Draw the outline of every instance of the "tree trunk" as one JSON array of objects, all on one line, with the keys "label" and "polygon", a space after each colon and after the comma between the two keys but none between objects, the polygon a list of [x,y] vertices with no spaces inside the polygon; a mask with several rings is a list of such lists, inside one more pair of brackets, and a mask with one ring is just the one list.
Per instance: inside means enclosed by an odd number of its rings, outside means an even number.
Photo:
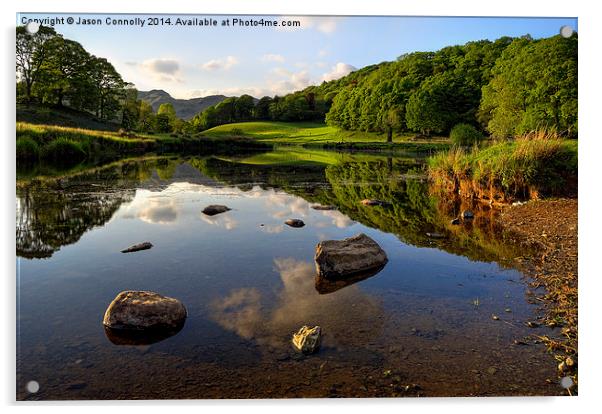
[{"label": "tree trunk", "polygon": [[387,141],[388,143],[392,143],[393,142],[392,135],[393,137],[393,132],[392,127],[389,127],[387,131]]}]

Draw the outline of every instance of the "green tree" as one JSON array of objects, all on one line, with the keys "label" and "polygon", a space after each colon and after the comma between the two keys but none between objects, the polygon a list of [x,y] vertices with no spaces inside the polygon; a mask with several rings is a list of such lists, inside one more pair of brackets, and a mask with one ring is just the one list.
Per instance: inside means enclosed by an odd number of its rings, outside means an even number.
[{"label": "green tree", "polygon": [[560,35],[545,39],[537,40],[522,38],[514,40],[497,61],[493,71],[492,79],[483,89],[483,95],[479,110],[479,119],[491,134],[497,138],[505,138],[525,133],[537,129],[549,129],[572,136],[577,135],[577,59],[578,51],[577,34],[565,39]]},{"label": "green tree", "polygon": [[48,40],[58,36],[54,29],[44,26],[40,26],[38,32],[34,34],[28,33],[24,25],[16,27],[16,64],[17,80],[24,83],[25,100],[29,105],[32,101],[32,90],[39,78],[40,74],[40,70],[50,56],[48,44]]}]

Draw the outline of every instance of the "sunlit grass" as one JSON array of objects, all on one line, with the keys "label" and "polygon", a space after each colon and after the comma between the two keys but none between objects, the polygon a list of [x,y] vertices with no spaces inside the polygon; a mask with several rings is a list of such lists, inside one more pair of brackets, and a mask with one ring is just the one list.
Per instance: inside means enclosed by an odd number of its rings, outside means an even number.
[{"label": "sunlit grass", "polygon": [[569,180],[577,178],[577,141],[563,139],[556,134],[543,131],[537,131],[509,141],[501,141],[482,148],[475,147],[471,150],[453,148],[446,152],[436,154],[428,159],[429,175],[436,183],[449,189],[475,193],[466,195],[474,195],[480,198],[484,195],[492,195],[496,193],[501,199],[514,197],[525,198],[538,198],[539,193],[553,194],[562,190]]}]

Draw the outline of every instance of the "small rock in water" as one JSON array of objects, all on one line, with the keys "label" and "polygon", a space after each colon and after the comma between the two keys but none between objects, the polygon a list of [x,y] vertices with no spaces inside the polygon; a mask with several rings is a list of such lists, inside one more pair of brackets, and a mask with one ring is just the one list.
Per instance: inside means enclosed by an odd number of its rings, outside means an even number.
[{"label": "small rock in water", "polygon": [[528,327],[532,328],[536,328],[540,326],[540,324],[536,322],[530,321],[528,321],[527,324]]},{"label": "small rock in water", "polygon": [[464,210],[462,213],[462,217],[465,219],[470,219],[474,218],[474,213],[472,211],[468,210]]},{"label": "small rock in water", "polygon": [[371,238],[362,233],[343,240],[328,240],[320,242],[316,247],[315,260],[318,276],[326,278],[334,278],[348,276],[376,269],[381,268],[388,262],[387,256],[383,249]]},{"label": "small rock in water", "polygon": [[460,224],[460,220],[459,218],[455,218],[451,220],[451,224],[454,225],[458,225]]},{"label": "small rock in water", "polygon": [[123,253],[127,253],[150,249],[153,247],[152,243],[148,242],[144,242],[134,245],[133,245],[123,250],[120,251]]},{"label": "small rock in water", "polygon": [[161,295],[157,293],[148,291],[121,291],[110,304],[105,313],[102,324],[111,329],[135,330],[158,329],[170,329],[181,327],[187,315],[187,312],[184,306],[179,300]]},{"label": "small rock in water", "polygon": [[362,204],[366,206],[383,206],[388,204],[390,204],[386,202],[381,200],[373,199],[365,199],[361,201],[361,205]]},{"label": "small rock in water", "polygon": [[492,319],[495,320],[499,320],[500,318],[496,315],[492,315]]},{"label": "small rock in water", "polygon": [[319,348],[321,344],[321,330],[320,326],[314,326],[312,329],[307,326],[302,326],[297,333],[293,334],[292,342],[296,349],[301,352],[305,354],[310,354],[316,352]]},{"label": "small rock in water", "polygon": [[505,311],[506,313],[510,313],[513,311],[509,308],[506,308]]},{"label": "small rock in water", "polygon": [[427,232],[426,235],[431,238],[436,239],[441,239],[445,237],[443,234],[435,232],[431,233],[432,232]]},{"label": "small rock in water", "polygon": [[330,205],[315,205],[311,206],[312,209],[321,211],[330,210],[336,210],[336,206]]},{"label": "small rock in water", "polygon": [[291,227],[298,228],[305,226],[305,224],[302,220],[298,219],[289,219],[285,221],[285,225],[286,224]]},{"label": "small rock in water", "polygon": [[206,215],[211,216],[226,212],[231,210],[230,208],[224,205],[209,205],[202,210],[202,213]]}]

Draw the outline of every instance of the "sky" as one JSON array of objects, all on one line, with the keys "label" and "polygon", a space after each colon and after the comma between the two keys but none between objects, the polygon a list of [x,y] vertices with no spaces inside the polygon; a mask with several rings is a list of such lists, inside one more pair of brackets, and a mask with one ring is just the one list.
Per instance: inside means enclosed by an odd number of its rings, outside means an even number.
[{"label": "sky", "polygon": [[[41,19],[64,18],[53,27],[65,37],[79,42],[93,55],[108,58],[125,80],[134,84],[138,90],[163,89],[176,98],[186,99],[217,94],[236,96],[246,93],[256,97],[280,95],[328,80],[336,79],[365,66],[385,61],[395,60],[401,54],[417,51],[435,51],[449,45],[459,45],[471,41],[529,34],[536,39],[558,34],[561,27],[567,25],[577,30],[577,18],[532,18],[414,17],[256,16],[178,15],[117,15],[24,13],[17,15],[17,25],[29,19]],[[254,20],[299,21],[300,27],[232,26],[234,17],[240,20]],[[198,25],[190,26],[176,25],[176,19],[191,19],[196,18],[217,20],[217,26]],[[133,20],[137,18],[145,25],[107,24],[107,20]],[[100,19],[101,24],[89,25],[78,23],[79,19]],[[222,21],[229,19],[230,26],[222,26]],[[152,19],[161,24],[151,26]],[[68,24],[68,17],[73,18],[74,23]]]}]

